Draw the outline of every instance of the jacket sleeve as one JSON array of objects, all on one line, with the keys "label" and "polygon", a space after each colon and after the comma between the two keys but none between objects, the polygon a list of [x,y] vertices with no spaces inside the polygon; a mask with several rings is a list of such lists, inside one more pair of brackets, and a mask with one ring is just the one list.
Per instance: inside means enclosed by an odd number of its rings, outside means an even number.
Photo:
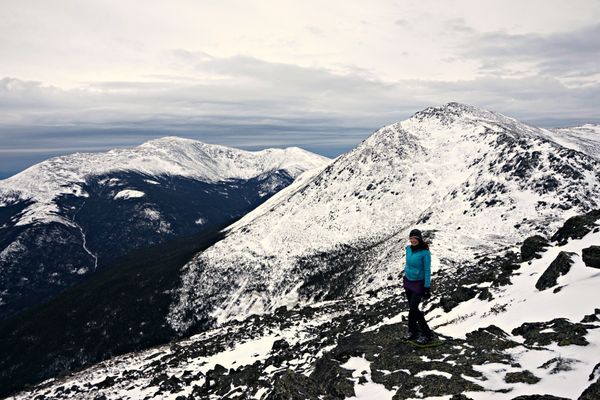
[{"label": "jacket sleeve", "polygon": [[431,254],[429,250],[426,250],[424,256],[424,268],[425,278],[424,287],[429,288],[430,286],[431,266]]}]

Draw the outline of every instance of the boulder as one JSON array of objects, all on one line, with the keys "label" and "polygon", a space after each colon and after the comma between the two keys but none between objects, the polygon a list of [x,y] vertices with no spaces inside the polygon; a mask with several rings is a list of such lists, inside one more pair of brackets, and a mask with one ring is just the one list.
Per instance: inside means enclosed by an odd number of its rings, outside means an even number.
[{"label": "boulder", "polygon": [[516,372],[510,372],[506,374],[505,378],[505,382],[510,383],[521,383],[534,384],[540,381],[541,379],[528,370]]},{"label": "boulder", "polygon": [[600,217],[600,210],[593,210],[585,214],[574,216],[568,219],[560,229],[551,237],[551,241],[557,241],[559,245],[563,245],[567,243],[568,239],[580,239],[586,235],[596,227],[596,222]]},{"label": "boulder", "polygon": [[600,269],[600,246],[593,245],[589,247],[582,250],[582,259],[584,263],[587,267],[598,268]]},{"label": "boulder", "polygon": [[559,346],[567,346],[571,345],[586,346],[590,343],[585,339],[588,329],[596,327],[593,325],[578,323],[573,323],[564,318],[557,318],[553,320],[545,322],[526,322],[511,331],[512,335],[519,335],[525,338],[525,344],[532,345],[547,346],[554,342]]},{"label": "boulder", "polygon": [[556,286],[559,276],[567,274],[569,271],[573,262],[572,257],[577,253],[561,251],[544,272],[538,280],[535,285],[538,290],[544,290]]},{"label": "boulder", "polygon": [[539,235],[536,235],[526,238],[521,247],[521,261],[529,261],[535,258],[541,258],[540,253],[544,252],[550,244],[547,239]]}]

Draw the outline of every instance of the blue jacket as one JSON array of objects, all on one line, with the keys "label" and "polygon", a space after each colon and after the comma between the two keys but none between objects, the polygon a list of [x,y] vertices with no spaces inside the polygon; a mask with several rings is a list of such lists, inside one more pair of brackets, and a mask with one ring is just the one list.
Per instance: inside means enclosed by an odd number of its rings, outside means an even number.
[{"label": "blue jacket", "polygon": [[431,254],[430,250],[423,249],[413,252],[409,244],[406,248],[406,255],[405,274],[406,278],[412,281],[420,280],[424,280],[424,287],[430,287],[431,263]]}]

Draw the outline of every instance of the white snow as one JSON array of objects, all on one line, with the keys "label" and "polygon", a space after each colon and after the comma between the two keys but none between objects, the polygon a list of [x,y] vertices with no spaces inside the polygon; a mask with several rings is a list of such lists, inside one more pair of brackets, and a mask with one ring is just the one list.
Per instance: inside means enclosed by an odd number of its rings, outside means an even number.
[{"label": "white snow", "polygon": [[118,192],[114,197],[115,200],[122,199],[138,198],[142,197],[146,194],[145,193],[141,191],[129,189],[125,190],[123,190]]},{"label": "white snow", "polygon": [[[352,397],[347,397],[346,400],[391,400],[395,392],[386,389],[384,385],[373,382],[371,378],[370,367],[370,362],[364,358],[360,357],[350,357],[346,363],[340,365],[340,367],[351,370],[353,371],[352,376],[356,382],[354,388],[356,396]],[[358,384],[358,378],[363,375],[367,381],[365,384]],[[362,374],[364,370],[366,373]]]},{"label": "white snow", "polygon": [[[585,315],[593,313],[594,308],[598,308],[598,289],[600,285],[600,270],[585,266],[581,258],[581,249],[600,244],[600,232],[591,232],[581,239],[569,241],[565,246],[551,246],[542,254],[542,258],[522,263],[520,269],[514,272],[511,280],[513,284],[508,286],[489,289],[496,298],[491,301],[483,301],[476,298],[460,304],[448,313],[438,310],[429,314],[428,317],[432,325],[438,332],[456,337],[464,337],[464,333],[493,324],[508,332],[526,322],[537,322],[546,321],[556,318],[567,318],[573,321],[580,321]],[[535,286],[536,281],[561,251],[574,252],[573,263],[569,272],[557,279],[557,286],[563,286],[559,293],[553,293],[553,287],[540,292]],[[469,317],[462,319],[458,318],[465,315]]]},{"label": "white snow", "polygon": [[[305,172],[290,185],[226,229],[228,236],[197,256],[184,267],[185,274],[178,301],[172,308],[169,320],[174,329],[184,329],[189,323],[190,308],[201,307],[205,300],[201,296],[221,287],[235,288],[229,293],[218,292],[224,299],[211,315],[220,323],[229,319],[273,310],[286,298],[290,302],[298,285],[310,271],[293,272],[299,259],[320,252],[334,252],[347,245],[364,250],[361,272],[352,286],[352,295],[396,284],[403,262],[408,232],[414,227],[435,232],[432,254],[432,275],[443,269],[451,270],[473,260],[475,253],[497,253],[516,244],[532,234],[550,235],[571,216],[600,206],[600,164],[582,154],[578,169],[586,179],[576,184],[560,177],[558,192],[540,193],[534,190],[536,184],[557,176],[556,165],[552,160],[562,148],[546,130],[530,126],[499,114],[453,103],[439,108],[440,116],[429,109],[401,122],[382,127],[351,151],[336,158],[331,164]],[[514,157],[529,157],[539,151],[539,165],[530,169],[531,178],[515,179],[515,166],[509,164]],[[583,203],[567,211],[561,210],[567,193]],[[485,204],[487,195],[480,190],[490,187],[499,188],[491,191],[499,202],[490,207]],[[506,145],[506,155],[499,156],[498,141],[516,138],[524,141]],[[267,289],[259,292],[246,289],[259,284]],[[227,281],[235,277],[241,285]],[[417,222],[430,215],[426,222]],[[576,162],[570,158],[562,163]]]},{"label": "white snow", "polygon": [[583,124],[585,125],[571,127],[550,129],[549,133],[555,141],[565,147],[584,152],[590,156],[597,158],[600,158],[600,124]]},{"label": "white snow", "polygon": [[429,370],[427,371],[422,371],[414,375],[417,377],[425,377],[431,375],[435,375],[442,376],[449,379],[453,375],[447,372],[435,370]]},{"label": "white snow", "polygon": [[[247,151],[174,136],[150,140],[134,148],[113,149],[106,152],[92,153],[76,153],[52,158],[36,164],[13,176],[0,181],[0,202],[11,204],[18,199],[31,199],[35,202],[27,208],[16,225],[23,225],[41,221],[55,221],[70,225],[71,221],[61,217],[54,200],[58,196],[68,194],[84,197],[89,196],[82,188],[89,176],[105,174],[114,171],[135,171],[152,176],[167,175],[184,176],[207,182],[216,182],[231,179],[249,179],[267,172],[280,169],[284,170],[294,178],[305,171],[329,163],[330,159],[296,147],[290,147],[283,149],[266,149],[258,151]],[[110,186],[119,184],[118,178],[111,178],[100,182]],[[148,178],[144,181],[153,184],[160,184],[156,180]]]}]

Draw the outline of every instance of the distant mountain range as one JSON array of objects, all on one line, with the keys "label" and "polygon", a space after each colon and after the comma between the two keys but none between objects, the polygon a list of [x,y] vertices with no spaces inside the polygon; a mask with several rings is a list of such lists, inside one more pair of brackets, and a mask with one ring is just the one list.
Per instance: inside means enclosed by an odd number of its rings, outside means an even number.
[{"label": "distant mountain range", "polygon": [[304,171],[327,164],[331,160],[296,147],[281,149],[268,149],[252,152],[171,136],[148,141],[137,147],[128,149],[116,149],[100,153],[77,153],[48,159],[0,182],[0,319],[43,301],[89,276],[132,250],[203,232],[237,219],[289,184]]}]

